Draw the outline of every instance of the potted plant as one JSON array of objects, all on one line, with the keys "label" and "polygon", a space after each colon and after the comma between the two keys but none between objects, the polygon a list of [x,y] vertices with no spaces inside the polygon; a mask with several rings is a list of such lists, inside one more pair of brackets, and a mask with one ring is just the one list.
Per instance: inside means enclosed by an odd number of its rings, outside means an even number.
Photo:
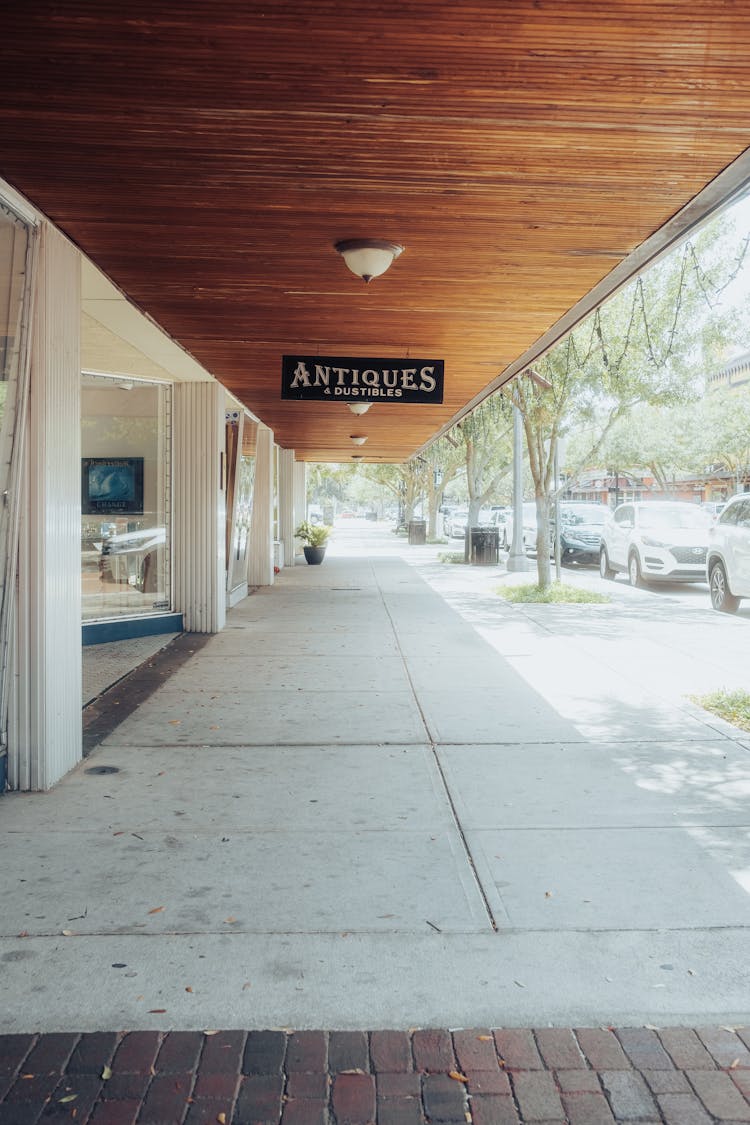
[{"label": "potted plant", "polygon": [[321,564],[325,555],[327,541],[331,533],[331,527],[323,524],[313,524],[305,520],[296,530],[295,536],[304,542],[303,550],[307,563],[313,565]]}]

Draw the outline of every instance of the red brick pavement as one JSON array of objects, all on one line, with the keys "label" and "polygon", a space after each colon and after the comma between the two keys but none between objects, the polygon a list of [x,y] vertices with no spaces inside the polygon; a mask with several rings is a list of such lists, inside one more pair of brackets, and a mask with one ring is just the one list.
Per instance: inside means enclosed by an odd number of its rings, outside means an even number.
[{"label": "red brick pavement", "polygon": [[455,1125],[607,1125],[636,1122],[645,1125],[711,1125],[750,1121],[750,1034],[746,1029],[702,1028],[485,1029],[347,1032],[300,1031],[132,1032],[127,1033],[0,1035],[0,1125],[44,1125],[48,1120],[88,1125]]}]

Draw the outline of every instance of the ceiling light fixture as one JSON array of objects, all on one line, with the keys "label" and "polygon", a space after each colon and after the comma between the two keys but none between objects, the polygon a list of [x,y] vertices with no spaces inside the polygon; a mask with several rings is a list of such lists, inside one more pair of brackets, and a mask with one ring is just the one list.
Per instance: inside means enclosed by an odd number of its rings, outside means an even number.
[{"label": "ceiling light fixture", "polygon": [[404,246],[380,239],[348,239],[335,243],[335,248],[343,257],[349,269],[367,283],[374,278],[383,274],[403,251]]},{"label": "ceiling light fixture", "polygon": [[372,404],[368,402],[347,403],[350,410],[356,415],[362,415],[367,412]]},{"label": "ceiling light fixture", "polygon": [[350,435],[350,439],[354,445],[363,445],[367,441],[367,437],[362,435]]}]

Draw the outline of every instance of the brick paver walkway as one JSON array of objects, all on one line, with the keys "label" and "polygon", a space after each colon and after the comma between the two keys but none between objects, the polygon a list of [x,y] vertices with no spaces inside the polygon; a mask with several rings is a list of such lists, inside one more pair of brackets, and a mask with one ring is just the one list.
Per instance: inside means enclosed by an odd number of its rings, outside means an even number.
[{"label": "brick paver walkway", "polygon": [[194,1031],[19,1035],[0,1036],[0,1125],[30,1125],[50,1119],[95,1125],[327,1125],[422,1125],[428,1123],[491,1125],[611,1125],[615,1121],[679,1125],[750,1121],[750,1029],[545,1028],[532,1030],[294,1031]]}]

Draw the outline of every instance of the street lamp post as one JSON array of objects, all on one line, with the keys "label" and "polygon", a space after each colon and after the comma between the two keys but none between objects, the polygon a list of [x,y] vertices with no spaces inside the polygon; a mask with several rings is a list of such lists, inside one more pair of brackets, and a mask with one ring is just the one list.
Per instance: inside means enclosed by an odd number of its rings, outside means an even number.
[{"label": "street lamp post", "polygon": [[528,567],[523,541],[523,472],[522,441],[523,435],[521,411],[514,401],[513,406],[513,533],[510,551],[506,565],[507,571],[526,571]]}]

